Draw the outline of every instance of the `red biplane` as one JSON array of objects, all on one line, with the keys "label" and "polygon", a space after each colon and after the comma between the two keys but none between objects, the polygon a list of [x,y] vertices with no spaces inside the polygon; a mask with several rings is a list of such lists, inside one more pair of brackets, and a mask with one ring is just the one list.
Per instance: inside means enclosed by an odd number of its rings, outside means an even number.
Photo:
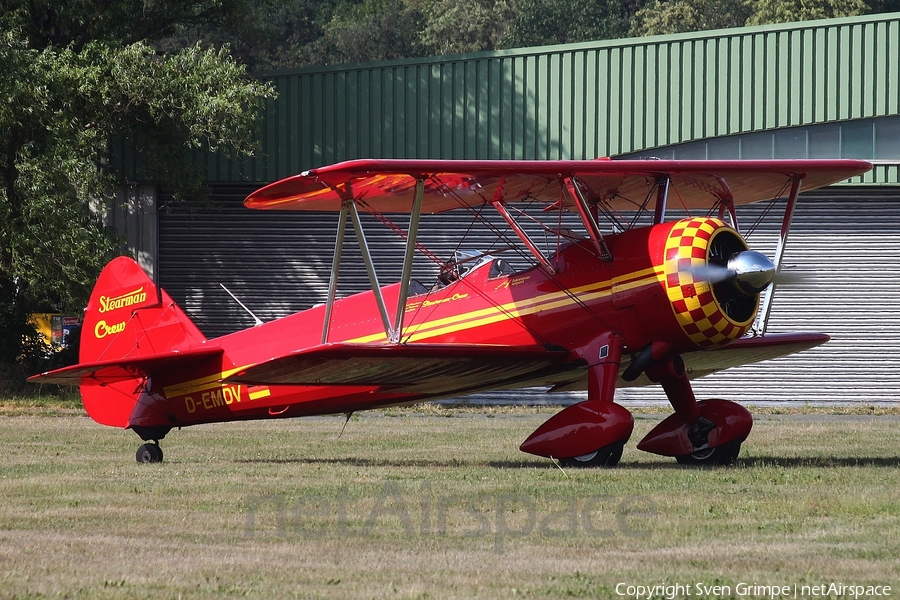
[{"label": "red biplane", "polygon": [[[616,386],[660,384],[674,410],[636,446],[687,463],[731,463],[753,426],[750,413],[739,404],[722,399],[697,401],[689,379],[724,369],[797,352],[827,342],[828,335],[813,333],[766,334],[766,325],[785,241],[799,192],[855,177],[872,168],[867,162],[847,160],[721,161],[614,160],[543,161],[355,160],[308,171],[257,190],[244,201],[247,208],[269,210],[330,211],[339,213],[329,292],[323,305],[210,340],[131,258],[115,258],[102,272],[87,306],[81,335],[80,364],[35,376],[33,382],[79,385],[86,411],[99,424],[132,429],[143,439],[137,461],[161,462],[159,443],[173,428],[212,422],[336,414],[499,389],[550,386],[550,390],[586,390],[586,400],[562,409],[523,441],[521,450],[576,466],[615,466],[633,429],[633,416],[614,400]],[[436,259],[417,241],[421,216],[456,210],[494,214],[494,229],[529,262],[517,268],[495,251],[459,252],[441,265],[435,282],[425,285],[413,279],[413,260],[418,250]],[[737,222],[735,206],[780,198],[785,205],[781,238],[774,261],[748,248]],[[380,285],[359,213],[373,214],[406,240],[400,282]],[[372,290],[338,299],[338,278],[348,218],[355,231]],[[533,218],[526,205],[547,216],[543,249],[522,221]],[[559,226],[565,213],[580,226],[577,231]],[[384,215],[399,213],[406,228],[398,227]]]}]

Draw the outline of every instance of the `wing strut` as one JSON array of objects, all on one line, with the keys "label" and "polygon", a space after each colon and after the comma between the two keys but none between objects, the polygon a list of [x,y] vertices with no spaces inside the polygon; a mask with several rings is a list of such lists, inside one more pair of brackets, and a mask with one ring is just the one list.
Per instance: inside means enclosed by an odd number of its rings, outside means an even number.
[{"label": "wing strut", "polygon": [[342,204],[338,221],[338,225],[331,273],[326,304],[321,343],[325,344],[327,341],[335,298],[338,279],[338,275],[344,242],[344,234],[348,213],[353,200],[344,200]]},{"label": "wing strut", "polygon": [[[795,175],[792,179],[791,188],[781,227],[780,237],[774,260],[776,274],[780,271],[782,260],[796,205],[802,179],[801,175]],[[763,305],[758,314],[753,329],[760,335],[765,335],[773,298],[775,293],[777,278],[770,285],[763,301]]]},{"label": "wing strut", "polygon": [[740,231],[740,230],[734,204],[733,198],[724,198],[719,200],[717,204],[718,210],[718,218],[724,221],[727,213],[730,222],[730,226],[736,231]]},{"label": "wing strut", "polygon": [[502,200],[496,199],[491,201],[492,205],[538,261],[541,266],[550,274],[555,274],[556,270],[536,245],[513,217],[509,213]]},{"label": "wing strut", "polygon": [[602,259],[607,262],[612,260],[612,256],[597,223],[594,212],[588,204],[578,185],[577,180],[573,177],[566,177],[562,179],[562,186],[567,192],[576,206],[582,221],[591,239]]},{"label": "wing strut", "polygon": [[350,210],[349,212],[352,220],[362,256],[368,275],[375,300],[378,307],[385,331],[389,337],[391,330],[390,321],[373,262],[359,215],[355,201],[348,202]]},{"label": "wing strut", "polygon": [[402,335],[403,321],[411,277],[419,223],[424,195],[424,179],[419,177],[416,182],[414,202],[411,210],[408,234],[400,285],[401,284],[394,327],[392,331],[388,332],[388,337],[391,343],[399,343]]},{"label": "wing strut", "polygon": [[663,175],[657,182],[657,198],[654,216],[654,224],[660,224],[664,222],[666,213],[668,196],[670,185],[670,177],[667,175]]},{"label": "wing strut", "polygon": [[351,194],[347,195],[342,204],[339,218],[330,280],[326,304],[321,343],[327,343],[336,295],[340,264],[343,250],[347,217],[351,219],[382,321],[387,339],[392,343],[399,343],[402,336],[402,330],[405,308],[408,297],[419,223],[424,195],[424,179],[417,178],[414,200],[410,215],[410,220],[395,322],[392,326],[356,204]]}]

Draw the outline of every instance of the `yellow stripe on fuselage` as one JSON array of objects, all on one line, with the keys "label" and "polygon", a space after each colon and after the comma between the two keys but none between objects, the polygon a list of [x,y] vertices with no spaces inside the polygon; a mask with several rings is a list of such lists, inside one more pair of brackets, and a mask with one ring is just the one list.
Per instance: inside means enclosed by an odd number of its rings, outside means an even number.
[{"label": "yellow stripe on fuselage", "polygon": [[240,371],[245,369],[251,365],[246,365],[215,374],[165,387],[163,389],[164,395],[169,398],[197,392],[221,386],[223,380]]},{"label": "yellow stripe on fuselage", "polygon": [[[404,329],[404,342],[413,342],[483,326],[502,321],[566,307],[580,302],[584,303],[611,296],[614,288],[618,291],[625,291],[660,282],[665,275],[662,267],[652,267],[602,282],[590,284],[569,290],[548,293],[520,302],[515,301],[504,304],[412,325]],[[386,335],[382,332],[349,340],[345,343],[369,343],[386,341]]]},{"label": "yellow stripe on fuselage", "polygon": [[[611,296],[614,291],[626,291],[663,281],[666,276],[661,266],[638,271],[602,282],[597,282],[569,290],[548,293],[519,302],[513,302],[412,325],[404,329],[404,342],[414,342],[484,326],[545,311],[554,310]],[[170,398],[221,387],[223,380],[254,365],[248,364],[211,375],[165,387],[162,391],[166,397]],[[348,343],[374,343],[388,341],[385,333],[381,332],[345,341]],[[251,392],[250,399],[265,397],[272,393],[267,389]]]}]

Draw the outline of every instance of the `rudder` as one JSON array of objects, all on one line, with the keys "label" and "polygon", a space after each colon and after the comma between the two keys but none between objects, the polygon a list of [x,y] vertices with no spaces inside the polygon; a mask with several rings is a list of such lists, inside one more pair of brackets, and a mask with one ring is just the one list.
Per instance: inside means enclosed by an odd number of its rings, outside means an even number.
[{"label": "rudder", "polygon": [[[107,264],[97,280],[85,312],[80,341],[80,363],[131,359],[189,349],[207,339],[164,290],[158,289],[136,261],[128,257],[119,257]],[[110,426],[127,427],[135,405],[143,392],[144,375],[136,373],[134,378],[103,385],[82,382],[80,389],[86,411],[97,422]]]},{"label": "rudder", "polygon": [[106,265],[97,281],[86,309],[82,329],[79,361],[83,363],[120,358],[133,358],[188,348],[207,339],[164,290],[159,291],[137,262],[128,257],[118,257]]}]

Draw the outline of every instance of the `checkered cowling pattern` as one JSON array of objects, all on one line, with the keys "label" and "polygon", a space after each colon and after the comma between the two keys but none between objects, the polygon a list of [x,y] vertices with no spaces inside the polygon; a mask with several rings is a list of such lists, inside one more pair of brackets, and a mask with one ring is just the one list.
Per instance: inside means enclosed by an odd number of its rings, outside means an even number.
[{"label": "checkered cowling pattern", "polygon": [[694,272],[696,267],[704,267],[707,263],[710,243],[717,230],[728,227],[721,220],[712,218],[691,218],[678,221],[671,230],[665,246],[665,270],[667,294],[678,323],[689,339],[702,349],[720,346],[743,336],[749,328],[752,319],[744,323],[738,323],[730,319],[721,309],[708,282],[695,279]]}]

